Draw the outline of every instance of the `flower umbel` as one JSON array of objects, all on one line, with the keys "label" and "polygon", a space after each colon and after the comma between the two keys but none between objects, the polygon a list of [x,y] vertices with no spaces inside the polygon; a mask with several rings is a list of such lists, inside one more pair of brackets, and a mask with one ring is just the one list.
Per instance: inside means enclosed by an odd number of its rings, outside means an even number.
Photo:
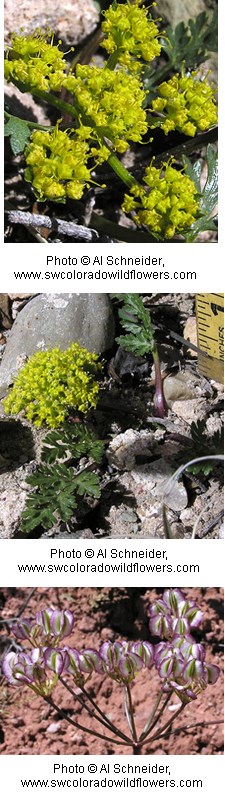
[{"label": "flower umbel", "polygon": [[162,169],[158,169],[151,164],[146,170],[143,180],[147,185],[150,190],[147,190],[141,185],[134,183],[130,190],[130,194],[125,194],[122,209],[126,214],[134,210],[134,219],[138,225],[145,224],[155,233],[161,236],[169,239],[173,238],[175,234],[180,234],[193,224],[199,214],[199,203],[197,191],[193,183],[188,176],[177,170],[173,167],[173,160],[164,163]]},{"label": "flower umbel", "polygon": [[2,673],[10,684],[14,686],[19,686],[23,683],[30,688],[37,694],[44,696],[51,694],[51,692],[55,685],[57,678],[49,679],[45,670],[45,665],[41,648],[33,648],[28,654],[23,652],[19,653],[10,652],[4,657],[2,665]]},{"label": "flower umbel", "polygon": [[30,142],[25,151],[25,155],[27,166],[25,170],[25,179],[33,185],[36,195],[40,201],[47,199],[63,202],[66,198],[77,199],[81,199],[85,185],[89,187],[89,181],[91,181],[91,171],[87,166],[87,162],[91,155],[87,142],[75,131],[71,130],[72,137],[65,131],[58,130],[58,123],[53,132],[35,131],[31,136]]},{"label": "flower umbel", "polygon": [[128,141],[139,142],[147,130],[146,112],[142,107],[145,95],[138,77],[127,74],[123,70],[112,71],[93,66],[77,64],[76,71],[76,76],[70,74],[64,78],[63,85],[73,96],[82,118],[84,122],[93,126],[96,134],[101,140],[103,136],[108,137],[118,152],[125,152],[128,146]]},{"label": "flower umbel", "polygon": [[156,88],[159,95],[152,103],[151,111],[159,114],[161,118],[152,123],[151,127],[160,126],[166,134],[175,129],[189,136],[193,136],[199,131],[204,131],[217,124],[217,115],[216,102],[213,89],[205,78],[201,80],[196,80],[196,72],[193,72],[191,76],[180,76],[176,74],[169,80],[161,84]]},{"label": "flower umbel", "polygon": [[64,53],[59,50],[59,46],[53,45],[53,39],[52,34],[47,35],[36,29],[34,33],[27,35],[13,33],[11,39],[11,47],[7,51],[7,57],[5,61],[5,76],[7,80],[19,81],[27,86],[27,90],[38,88],[45,92],[49,92],[49,89],[60,91],[66,67],[66,61],[64,61]]},{"label": "flower umbel", "polygon": [[5,411],[10,414],[19,412],[23,410],[28,420],[32,420],[37,427],[45,423],[49,426],[55,428],[64,422],[69,405],[75,407],[82,412],[86,412],[90,406],[96,406],[97,398],[99,390],[98,375],[101,371],[101,365],[98,361],[98,355],[89,352],[84,348],[80,347],[78,343],[73,343],[65,352],[57,348],[33,354],[17,376],[12,389],[4,402]]},{"label": "flower umbel", "polygon": [[[198,626],[202,618],[202,613],[195,601],[188,599],[180,589],[165,589],[162,599],[157,600],[150,608],[150,629],[153,633],[166,635],[166,640],[154,646],[149,641],[106,641],[101,644],[99,650],[91,647],[79,649],[60,645],[66,636],[70,635],[75,625],[75,617],[69,609],[57,610],[52,607],[39,610],[34,619],[20,619],[12,627],[15,637],[30,643],[31,650],[16,652],[10,651],[3,657],[2,672],[9,685],[16,687],[26,686],[39,695],[66,720],[77,728],[109,741],[119,744],[125,743],[133,747],[133,752],[139,752],[147,738],[161,739],[186,704],[193,700],[210,684],[215,684],[220,674],[218,666],[206,663],[204,645],[196,642],[189,632],[189,628]],[[86,685],[93,674],[100,676],[102,681],[105,675],[117,682],[123,689],[125,711],[131,736],[127,736],[98,705]],[[140,671],[144,668],[149,672],[154,665],[161,683],[161,688],[143,731],[138,739],[135,723],[135,716],[132,701],[131,685]],[[77,701],[88,714],[103,726],[104,733],[81,724],[69,716],[57,704],[52,697],[52,693],[57,685],[58,680],[73,698],[73,705]],[[163,725],[161,719],[164,711],[173,693],[180,698],[180,705],[175,715]],[[116,736],[116,740],[107,736],[108,732]],[[147,693],[151,692],[151,683]]]},{"label": "flower umbel", "polygon": [[162,690],[167,693],[172,689],[184,703],[197,698],[198,694],[210,684],[215,683],[219,676],[219,668],[215,665],[209,665],[205,663],[205,652],[202,645],[197,645],[191,635],[185,636],[175,634],[169,643],[162,642],[157,645],[155,649],[155,665],[162,681]]},{"label": "flower umbel", "polygon": [[102,30],[105,36],[101,46],[105,48],[110,55],[116,52],[116,61],[131,72],[137,73],[141,68],[141,59],[150,63],[156,57],[160,55],[161,50],[161,46],[158,40],[159,32],[156,24],[149,16],[148,9],[139,6],[139,0],[132,3],[128,1],[123,4],[115,2],[103,13],[105,20],[102,25]]},{"label": "flower umbel", "polygon": [[153,649],[151,644],[147,642],[143,642],[131,644],[124,642],[119,643],[119,642],[112,643],[108,641],[102,644],[99,651],[104,663],[104,671],[112,678],[120,683],[128,684],[133,681],[138,671],[142,669],[145,665],[149,670],[153,663]]},{"label": "flower umbel", "polygon": [[151,633],[165,638],[170,639],[176,634],[181,634],[189,633],[190,629],[199,625],[202,621],[203,613],[194,601],[186,600],[184,595],[180,589],[169,589],[164,591],[163,598],[156,601],[150,608],[150,618],[149,625]]}]

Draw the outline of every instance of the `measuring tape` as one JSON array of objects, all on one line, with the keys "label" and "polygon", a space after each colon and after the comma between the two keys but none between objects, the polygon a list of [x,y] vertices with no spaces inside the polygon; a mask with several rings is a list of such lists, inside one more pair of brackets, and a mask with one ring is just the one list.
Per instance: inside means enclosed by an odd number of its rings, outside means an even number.
[{"label": "measuring tape", "polygon": [[205,354],[199,354],[198,359],[198,365],[200,373],[211,379],[221,383],[224,382],[224,370],[223,366],[224,360],[224,294],[210,293],[204,293],[200,294],[196,294],[196,308],[198,339],[198,346]]}]

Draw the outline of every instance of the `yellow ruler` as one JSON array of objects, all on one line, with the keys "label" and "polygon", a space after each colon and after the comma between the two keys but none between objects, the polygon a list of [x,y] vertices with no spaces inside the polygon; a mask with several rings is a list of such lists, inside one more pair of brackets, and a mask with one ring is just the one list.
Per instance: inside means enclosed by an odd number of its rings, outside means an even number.
[{"label": "yellow ruler", "polygon": [[198,359],[198,365],[200,373],[211,379],[213,379],[221,383],[224,382],[224,293],[209,293],[196,294],[196,308],[198,339],[198,346],[205,354],[199,354]]}]

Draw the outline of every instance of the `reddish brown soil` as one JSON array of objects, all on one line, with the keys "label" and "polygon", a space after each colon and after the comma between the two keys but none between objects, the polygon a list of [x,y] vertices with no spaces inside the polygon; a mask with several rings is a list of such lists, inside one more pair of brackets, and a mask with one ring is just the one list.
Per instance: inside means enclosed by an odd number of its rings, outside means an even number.
[{"label": "reddish brown soil", "polygon": [[[204,612],[204,618],[200,629],[196,629],[195,638],[205,644],[207,662],[219,665],[221,669],[220,677],[214,686],[209,686],[197,699],[186,706],[166,738],[145,745],[141,753],[169,755],[196,754],[223,754],[223,727],[221,723],[223,708],[223,590],[219,588],[185,588],[183,593],[197,600]],[[98,647],[101,641],[108,639],[150,639],[147,617],[148,605],[162,590],[101,588],[54,589],[36,588],[23,615],[32,617],[38,609],[52,605],[56,608],[70,608],[76,616],[75,630],[65,643],[75,647]],[[118,746],[114,743],[99,739],[75,728],[26,687],[15,688],[6,686],[5,681],[1,688],[1,754],[53,754],[127,754],[132,751],[127,745]],[[87,688],[96,699],[101,709],[129,735],[124,713],[122,688],[108,678],[93,675]],[[139,731],[144,727],[159,689],[159,680],[155,671],[144,670],[137,676],[132,688],[136,724]],[[53,696],[55,701],[72,718],[88,729],[97,728],[101,733],[101,725],[96,723],[77,702],[72,706],[73,697],[58,683]],[[3,606],[2,617],[8,620],[17,615],[30,590],[18,588],[1,590],[1,595]],[[170,719],[172,706],[179,704],[175,695],[171,700],[165,712],[163,724]],[[9,631],[2,624],[2,649],[9,641]],[[175,728],[184,728],[178,733],[174,733]]]}]

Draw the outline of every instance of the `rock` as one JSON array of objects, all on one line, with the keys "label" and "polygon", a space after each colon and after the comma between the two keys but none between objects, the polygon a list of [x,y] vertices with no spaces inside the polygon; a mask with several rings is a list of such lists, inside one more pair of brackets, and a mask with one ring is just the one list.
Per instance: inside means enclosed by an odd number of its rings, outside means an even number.
[{"label": "rock", "polygon": [[49,348],[58,347],[63,350],[68,348],[74,342],[78,342],[92,352],[101,353],[110,348],[114,341],[114,320],[110,300],[106,294],[74,294],[70,293],[56,294],[40,294],[25,305],[18,315],[9,334],[0,367],[0,397],[3,397],[18,371],[28,357],[37,351],[44,351]]},{"label": "rock", "polygon": [[42,534],[42,539],[45,538],[75,539],[86,539],[95,538],[95,536],[92,531],[92,530],[88,528],[84,529],[80,529],[74,532],[70,532],[62,529],[62,524],[55,524],[50,530],[46,531]]},{"label": "rock", "polygon": [[[133,478],[136,483],[142,487],[143,491],[151,495],[151,499],[158,498],[162,499],[167,487],[169,480],[173,475],[175,469],[168,460],[167,462],[164,458],[146,465],[136,466],[132,473]],[[175,512],[179,512],[186,507],[188,502],[187,493],[182,481],[174,481],[169,492],[166,496],[166,505]]]},{"label": "rock", "polygon": [[142,431],[139,432],[132,429],[127,429],[125,433],[122,433],[113,438],[106,452],[109,464],[119,469],[131,470],[135,463],[135,457],[138,455],[147,455],[151,454],[154,443],[154,433]]},{"label": "rock", "polygon": [[46,732],[52,734],[58,733],[61,727],[61,723],[60,721],[58,722],[53,722],[47,727]]},{"label": "rock", "polygon": [[163,20],[169,22],[172,26],[176,26],[179,22],[183,21],[187,21],[191,17],[195,17],[201,12],[207,9],[206,5],[205,0],[192,0],[191,4],[189,0],[158,0],[157,5],[157,16],[162,16]]},{"label": "rock", "polygon": [[172,405],[174,410],[174,401],[186,401],[186,399],[192,399],[197,398],[203,395],[212,395],[212,390],[210,386],[204,378],[200,378],[195,374],[188,370],[178,372],[175,376],[167,376],[163,382],[163,389],[166,402],[169,407]]},{"label": "rock", "polygon": [[173,403],[173,412],[183,420],[189,425],[193,422],[198,422],[196,421],[201,420],[205,417],[206,411],[206,404],[205,399],[201,398],[198,398],[185,401],[180,400]]},{"label": "rock", "polygon": [[29,487],[25,485],[25,479],[27,475],[30,475],[30,466],[28,465],[25,467],[21,467],[12,473],[1,474],[0,511],[0,539],[11,539],[19,532],[21,514],[25,506],[26,497]]},{"label": "rock", "polygon": [[37,28],[44,30],[49,27],[55,34],[57,38],[62,39],[65,44],[76,44],[81,41],[95,29],[99,19],[99,9],[94,0],[63,0],[42,0],[38,0],[38,3],[31,0],[20,0],[19,4],[12,0],[5,0],[4,6],[5,8],[5,35],[7,43],[9,42],[11,31],[19,32],[22,26],[25,33],[31,33]]},{"label": "rock", "polygon": [[18,292],[14,293],[10,293],[8,294],[10,299],[13,301],[16,300],[23,300],[23,299],[27,300],[33,296],[33,294],[21,293]]}]

